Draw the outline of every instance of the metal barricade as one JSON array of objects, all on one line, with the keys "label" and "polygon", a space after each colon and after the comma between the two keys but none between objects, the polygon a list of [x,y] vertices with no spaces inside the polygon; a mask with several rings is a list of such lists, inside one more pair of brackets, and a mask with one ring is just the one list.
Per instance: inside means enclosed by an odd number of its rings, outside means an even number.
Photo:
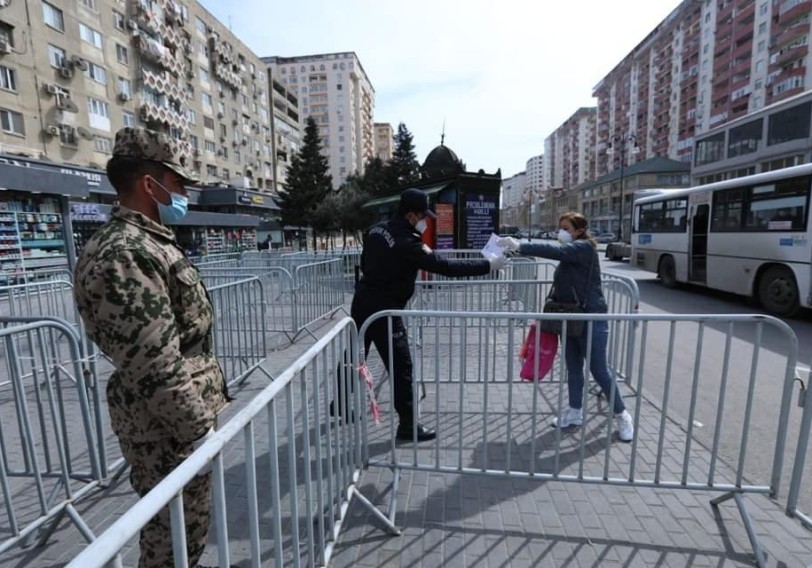
[{"label": "metal barricade", "polygon": [[297,266],[294,273],[294,279],[296,294],[297,334],[303,331],[310,333],[308,327],[320,320],[332,318],[336,312],[343,308],[344,301],[343,269],[341,259],[330,260]]},{"label": "metal barricade", "polygon": [[208,291],[212,303],[214,320],[213,324],[214,352],[222,368],[228,385],[242,382],[257,370],[274,379],[260,366],[266,361],[268,354],[265,309],[265,298],[261,281],[257,278],[248,278],[210,287]]},{"label": "metal barricade", "polygon": [[[367,448],[376,447],[380,453],[370,458],[369,465],[394,471],[391,487],[381,492],[389,495],[388,519],[395,521],[400,473],[407,471],[441,474],[489,476],[495,479],[598,484],[673,491],[690,490],[719,495],[710,501],[712,507],[734,499],[759,566],[767,565],[744,500],[746,494],[779,494],[786,445],[798,342],[790,327],[780,320],[764,315],[714,315],[566,314],[564,321],[634,321],[641,332],[631,349],[637,391],[650,395],[625,401],[638,429],[629,446],[614,444],[612,399],[608,405],[588,396],[588,381],[583,385],[583,425],[575,431],[549,428],[547,421],[568,407],[566,365],[552,371],[564,374],[558,382],[527,383],[519,380],[515,354],[522,339],[519,330],[529,314],[398,311],[381,311],[367,320],[358,334],[362,346],[369,326],[378,320],[391,327],[391,317],[400,317],[411,330],[419,320],[423,335],[421,354],[432,374],[425,379],[435,392],[420,409],[420,422],[442,433],[433,443],[395,443],[395,420],[387,419],[385,431],[370,431]],[[768,442],[774,450],[770,469],[759,475],[765,457],[748,443],[752,419],[755,412],[778,417]],[[779,388],[783,396],[773,405],[757,402],[759,388]],[[678,402],[687,409],[687,416],[677,421],[669,418],[670,405]],[[561,315],[533,313],[530,319],[562,319]],[[479,389],[479,407],[472,406],[471,389]],[[480,384],[469,383],[465,377],[486,374]],[[592,323],[587,323],[587,346],[594,340]],[[733,391],[742,404],[725,404]],[[719,456],[735,450],[730,464]],[[713,416],[712,421],[699,425],[699,416]],[[708,445],[694,439],[700,432]],[[584,366],[591,367],[589,354]]]},{"label": "metal barricade", "polygon": [[265,320],[265,328],[269,335],[268,340],[270,346],[280,347],[284,344],[289,344],[298,331],[294,285],[292,276],[287,270],[277,267],[237,268],[204,268],[199,269],[200,275],[207,287],[224,284],[256,276],[262,282],[264,298]]},{"label": "metal barricade", "polygon": [[795,381],[800,383],[801,390],[799,400],[799,404],[803,407],[797,444],[786,508],[787,515],[798,518],[806,528],[812,530],[812,511],[808,508],[812,506],[812,493],[808,487],[804,485],[805,476],[808,483],[810,473],[804,470],[809,469],[806,459],[810,444],[810,428],[812,424],[812,388],[810,367],[806,367],[806,381],[796,373]]},{"label": "metal barricade", "polygon": [[[104,566],[137,537],[139,530],[164,507],[170,508],[175,566],[186,566],[183,509],[183,487],[213,460],[213,539],[216,543],[219,566],[226,566],[243,560],[252,566],[327,566],[351,502],[357,499],[391,529],[396,530],[358,490],[363,474],[363,430],[361,421],[344,424],[330,417],[329,408],[335,394],[336,370],[348,354],[346,369],[357,369],[357,335],[351,318],[344,318],[233,417],[200,448],[120,518],[92,544],[68,564],[68,568],[91,568]],[[236,532],[251,543],[247,546],[229,547],[229,535]],[[361,388],[353,389],[353,407],[361,409]],[[356,380],[355,373],[342,373],[344,381]]]},{"label": "metal barricade", "polygon": [[49,320],[26,323],[0,329],[0,354],[5,362],[5,375],[8,380],[0,398],[0,484],[7,522],[0,524],[0,554],[18,544],[25,543],[48,523],[53,521],[39,541],[46,541],[63,516],[67,515],[89,541],[94,536],[74,507],[75,502],[99,486],[106,473],[99,453],[103,443],[93,421],[93,412],[88,394],[95,386],[87,383],[79,334],[70,323],[53,318]]}]

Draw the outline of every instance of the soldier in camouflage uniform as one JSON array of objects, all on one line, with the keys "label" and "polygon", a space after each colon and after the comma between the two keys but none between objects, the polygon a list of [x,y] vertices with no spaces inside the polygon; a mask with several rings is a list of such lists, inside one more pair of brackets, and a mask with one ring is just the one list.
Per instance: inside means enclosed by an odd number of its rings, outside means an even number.
[{"label": "soldier in camouflage uniform", "polygon": [[[93,341],[112,359],[115,369],[106,388],[112,426],[131,469],[130,480],[137,493],[142,497],[191,454],[214,429],[218,413],[228,401],[223,374],[211,350],[212,307],[197,270],[177,244],[173,234],[163,223],[179,220],[186,213],[187,193],[183,183],[194,182],[193,175],[184,168],[185,160],[176,142],[164,134],[139,128],[124,128],[117,133],[112,157],[107,166],[107,174],[118,194],[120,205],[113,208],[110,221],[100,228],[84,247],[75,272],[75,296],[80,314]],[[198,475],[186,486],[183,496],[190,566],[196,566],[204,550],[209,527],[211,474]],[[140,532],[140,568],[173,566],[169,513],[167,507]]]}]

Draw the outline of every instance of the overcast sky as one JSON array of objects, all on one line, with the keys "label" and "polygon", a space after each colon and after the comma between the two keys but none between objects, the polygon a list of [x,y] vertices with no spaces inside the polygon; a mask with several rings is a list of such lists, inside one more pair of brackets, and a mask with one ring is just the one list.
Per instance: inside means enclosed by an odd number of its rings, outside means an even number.
[{"label": "overcast sky", "polygon": [[349,51],[357,54],[375,89],[375,122],[405,123],[413,134],[420,163],[434,146],[439,144],[444,121],[446,126],[445,142],[474,171],[482,168],[493,174],[500,167],[504,178],[524,170],[527,158],[543,153],[543,140],[580,107],[597,105],[591,89],[681,2],[677,0],[483,0],[308,0],[271,2],[267,0],[201,0],[201,4],[226,25],[259,56],[292,56]]}]

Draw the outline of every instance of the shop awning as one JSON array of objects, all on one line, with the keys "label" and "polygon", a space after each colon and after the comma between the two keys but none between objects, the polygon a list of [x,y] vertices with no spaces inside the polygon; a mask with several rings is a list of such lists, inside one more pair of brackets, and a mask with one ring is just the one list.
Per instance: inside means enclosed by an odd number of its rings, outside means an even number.
[{"label": "shop awning", "polygon": [[55,169],[49,169],[16,164],[0,163],[0,189],[26,191],[54,195],[59,195],[76,198],[86,197],[88,193],[87,180],[79,176],[61,172]]},{"label": "shop awning", "polygon": [[[398,202],[400,199],[400,192],[396,194],[377,198],[368,201],[361,207],[363,208],[373,207]],[[444,183],[431,186],[424,188],[417,188],[420,189],[430,196],[436,194],[453,184],[449,182],[444,182]]]}]

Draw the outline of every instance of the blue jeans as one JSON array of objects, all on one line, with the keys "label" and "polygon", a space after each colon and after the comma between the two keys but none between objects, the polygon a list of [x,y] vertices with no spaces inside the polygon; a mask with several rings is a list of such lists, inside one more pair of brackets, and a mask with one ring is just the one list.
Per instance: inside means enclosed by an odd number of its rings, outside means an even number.
[{"label": "blue jeans", "polygon": [[[615,381],[609,371],[607,361],[607,348],[609,331],[607,321],[593,321],[592,326],[592,337],[590,363],[590,370],[594,378],[601,388],[607,400],[611,400],[613,390],[614,398],[613,411],[617,414],[625,411],[625,406]],[[584,325],[583,334],[579,337],[568,337],[566,341],[566,364],[568,377],[569,406],[580,410],[583,406],[584,370],[587,346],[588,325]]]}]

